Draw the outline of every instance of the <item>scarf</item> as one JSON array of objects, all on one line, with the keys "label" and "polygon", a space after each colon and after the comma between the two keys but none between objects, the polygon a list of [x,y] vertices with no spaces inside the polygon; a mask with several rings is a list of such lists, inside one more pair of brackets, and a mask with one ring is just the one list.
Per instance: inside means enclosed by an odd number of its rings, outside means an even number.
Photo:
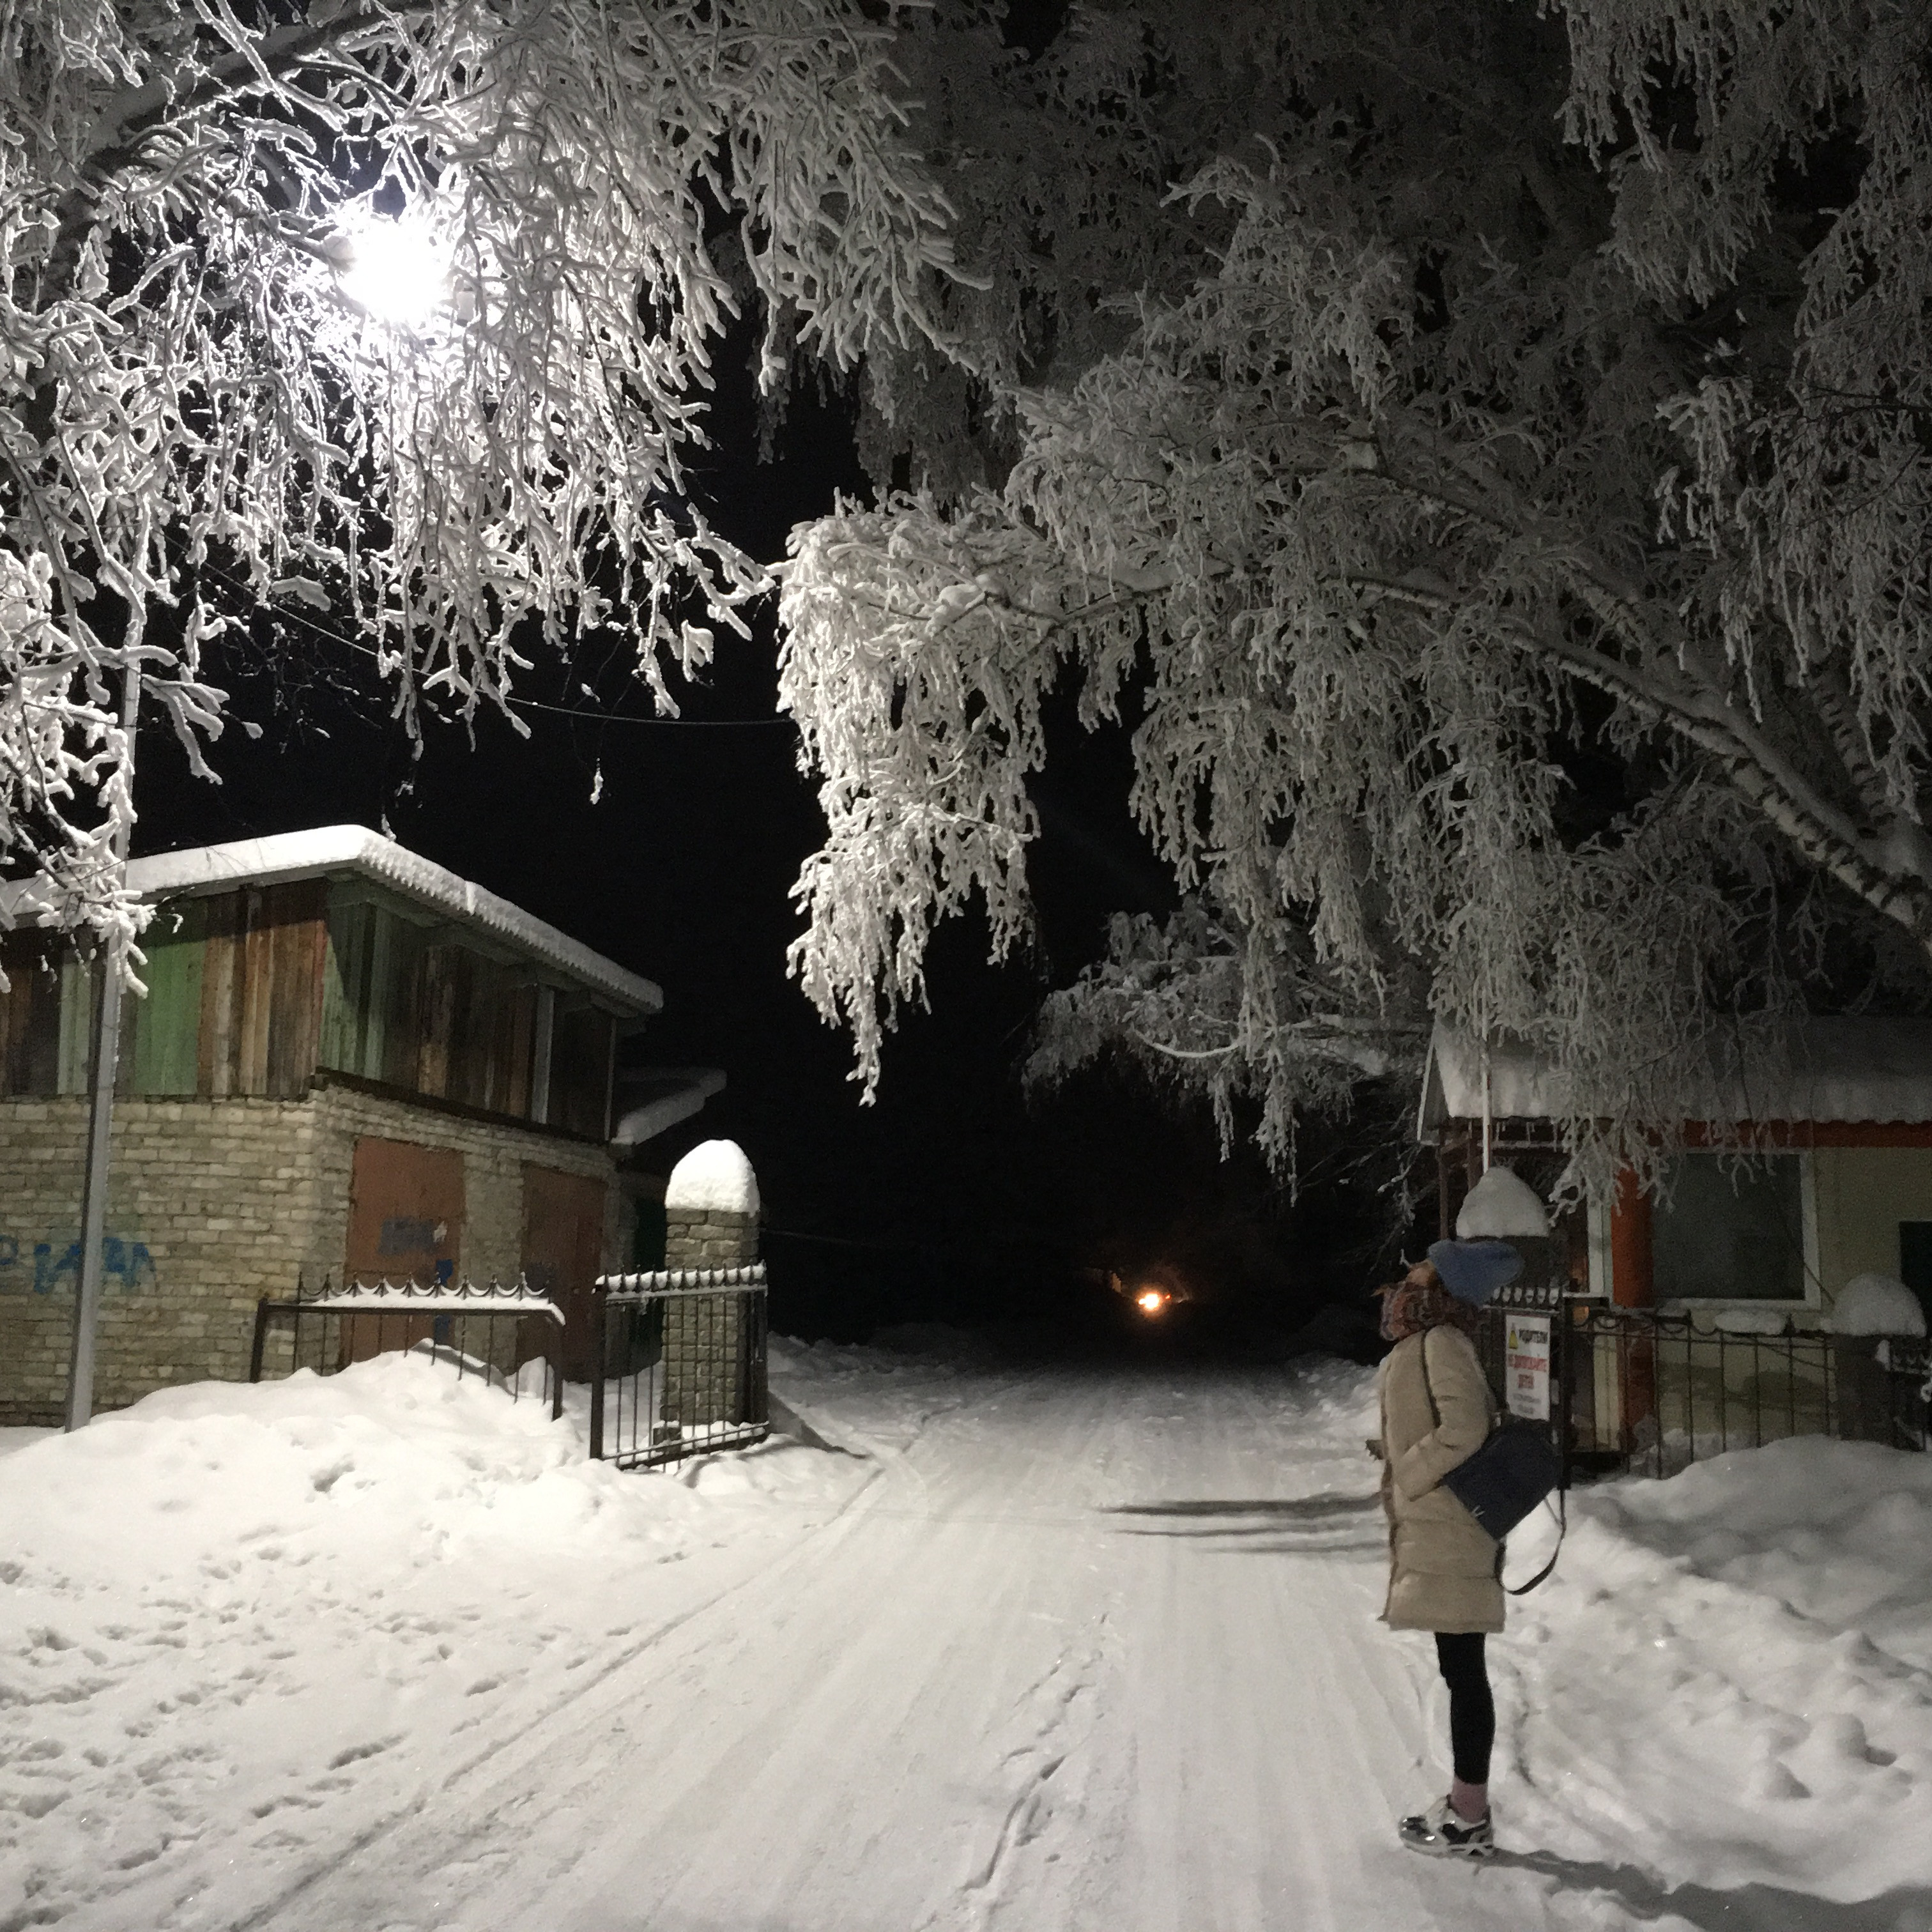
[{"label": "scarf", "polygon": [[1438,1325],[1452,1324],[1474,1340],[1480,1328],[1480,1310],[1452,1296],[1438,1280],[1432,1279],[1418,1282],[1405,1280],[1384,1289],[1381,1330],[1386,1340],[1397,1342]]}]

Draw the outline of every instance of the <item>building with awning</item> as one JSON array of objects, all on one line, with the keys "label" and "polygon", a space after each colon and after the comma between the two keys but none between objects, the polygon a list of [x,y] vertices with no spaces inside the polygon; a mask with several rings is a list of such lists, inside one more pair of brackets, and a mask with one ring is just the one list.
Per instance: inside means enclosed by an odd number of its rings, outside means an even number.
[{"label": "building with awning", "polygon": [[[1720,1042],[1684,1085],[1690,1097],[1662,1187],[1646,1192],[1628,1174],[1612,1199],[1592,1202],[1556,1231],[1574,1288],[1626,1306],[1762,1309],[1802,1322],[1828,1312],[1844,1284],[1864,1274],[1903,1279],[1932,1311],[1932,1019],[1853,1016],[1805,1018],[1784,1029],[1772,1051],[1732,1052]],[[1417,1124],[1419,1138],[1436,1150],[1445,1229],[1482,1166],[1484,1144],[1545,1193],[1567,1158],[1563,1124],[1582,1112],[1564,1069],[1519,1040],[1490,1040],[1438,1024],[1427,1051]]]},{"label": "building with awning", "polygon": [[[706,1069],[658,1076],[642,1110],[617,1089],[618,1043],[662,1008],[658,986],[525,910],[362,826],[339,825],[154,856],[129,863],[128,886],[155,909],[142,939],[143,994],[123,1001],[98,1373],[100,1402],[112,1406],[174,1382],[245,1374],[256,1300],[328,1280],[529,1280],[569,1310],[602,1268],[628,1264],[636,1189],[623,1185],[622,1152],[701,1106],[723,1076]],[[62,1402],[79,1244],[94,973],[64,934],[39,928],[34,881],[0,886],[12,929],[0,941],[9,987],[0,994],[0,1421],[51,1420]]]}]

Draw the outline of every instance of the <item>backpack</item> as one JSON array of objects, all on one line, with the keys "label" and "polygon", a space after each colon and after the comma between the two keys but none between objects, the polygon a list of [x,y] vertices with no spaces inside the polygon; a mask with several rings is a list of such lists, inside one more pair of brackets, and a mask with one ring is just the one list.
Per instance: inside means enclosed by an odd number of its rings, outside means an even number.
[{"label": "backpack", "polygon": [[[1499,1417],[1482,1445],[1443,1478],[1442,1483],[1498,1545],[1498,1581],[1503,1539],[1553,1492],[1558,1495],[1558,1547],[1543,1568],[1523,1586],[1504,1586],[1510,1595],[1525,1595],[1552,1573],[1567,1528],[1567,1496],[1563,1461],[1544,1429],[1505,1412]],[[1432,1418],[1441,1423],[1429,1372],[1426,1331],[1420,1354],[1425,1387]]]}]

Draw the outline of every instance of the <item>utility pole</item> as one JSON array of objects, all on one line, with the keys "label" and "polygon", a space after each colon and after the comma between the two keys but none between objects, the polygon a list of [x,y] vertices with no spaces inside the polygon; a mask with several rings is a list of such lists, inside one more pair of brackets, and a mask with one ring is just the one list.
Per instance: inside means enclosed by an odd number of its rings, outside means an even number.
[{"label": "utility pole", "polygon": [[[80,1268],[76,1295],[65,1425],[70,1432],[88,1424],[93,1407],[96,1337],[104,1268],[106,1210],[110,1164],[112,1114],[118,1068],[124,959],[118,947],[104,947],[100,958],[102,982],[94,1006],[90,1058],[90,1107],[82,1201]],[[134,740],[142,682],[138,662],[130,662],[123,676],[122,712],[128,783],[131,794]],[[114,836],[114,860],[117,884],[124,882],[130,826],[124,819]]]}]

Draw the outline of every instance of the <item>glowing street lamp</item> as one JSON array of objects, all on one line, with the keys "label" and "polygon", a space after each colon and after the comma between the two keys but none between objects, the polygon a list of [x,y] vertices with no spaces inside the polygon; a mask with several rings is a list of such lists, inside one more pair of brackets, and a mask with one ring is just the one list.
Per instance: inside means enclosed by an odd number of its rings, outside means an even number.
[{"label": "glowing street lamp", "polygon": [[374,320],[416,332],[427,328],[453,306],[454,291],[452,250],[427,220],[418,214],[406,214],[400,218],[368,217],[341,230],[328,244],[326,252],[341,292]]},{"label": "glowing street lamp", "polygon": [[1140,1292],[1136,1298],[1136,1304],[1144,1314],[1150,1318],[1159,1316],[1166,1308],[1169,1298],[1160,1291],[1148,1288]]}]

